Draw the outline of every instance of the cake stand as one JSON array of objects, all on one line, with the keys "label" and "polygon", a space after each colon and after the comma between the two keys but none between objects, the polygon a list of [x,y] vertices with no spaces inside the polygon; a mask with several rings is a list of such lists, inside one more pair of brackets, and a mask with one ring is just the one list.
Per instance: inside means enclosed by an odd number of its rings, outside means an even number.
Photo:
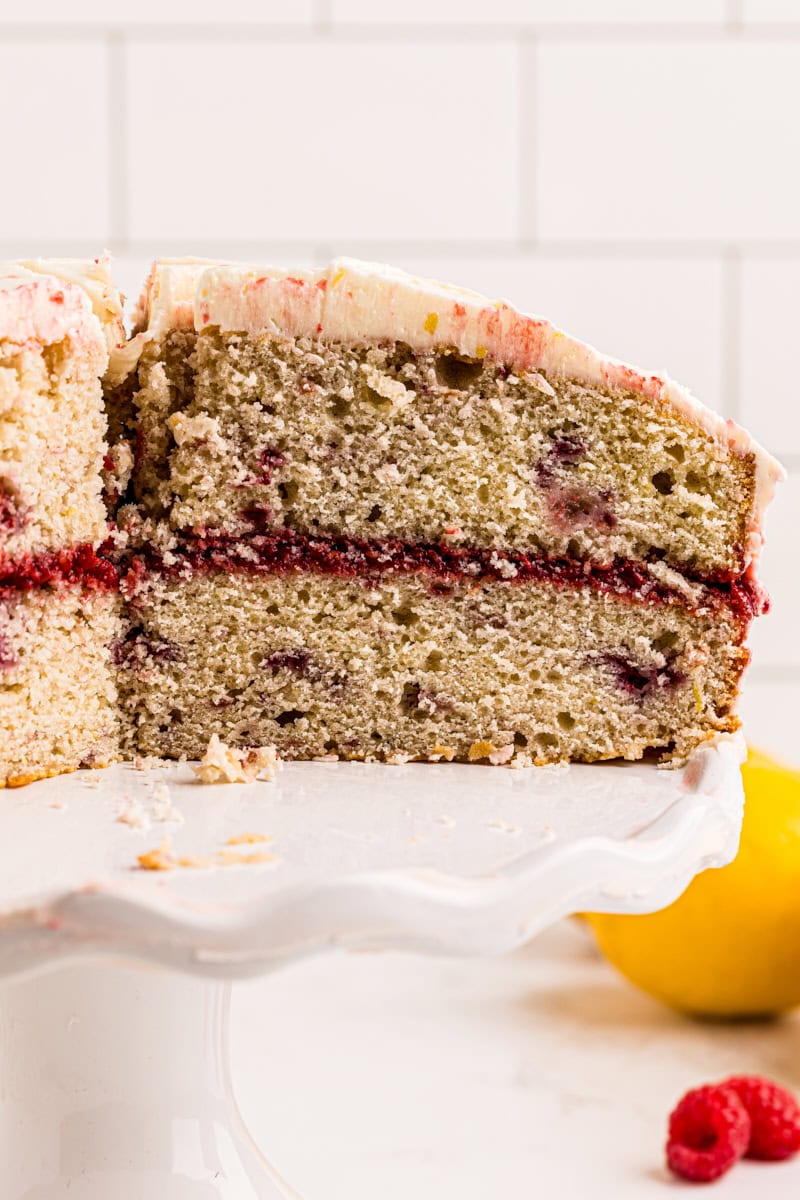
[{"label": "cake stand", "polygon": [[[675,899],[699,870],[729,862],[737,847],[742,815],[741,739],[725,736],[697,751],[682,771],[659,771],[654,765],[613,764],[520,770],[424,764],[394,767],[324,762],[289,764],[272,783],[203,787],[186,764],[137,769],[130,765],[47,780],[4,795],[0,804],[0,1193],[4,1200],[268,1200],[296,1196],[261,1156],[239,1117],[231,1083],[227,1030],[230,981],[261,974],[323,949],[401,950],[448,955],[496,955],[520,946],[558,918],[585,909],[635,913],[654,910]],[[162,872],[141,869],[138,856],[158,850],[152,861],[192,863]]]}]

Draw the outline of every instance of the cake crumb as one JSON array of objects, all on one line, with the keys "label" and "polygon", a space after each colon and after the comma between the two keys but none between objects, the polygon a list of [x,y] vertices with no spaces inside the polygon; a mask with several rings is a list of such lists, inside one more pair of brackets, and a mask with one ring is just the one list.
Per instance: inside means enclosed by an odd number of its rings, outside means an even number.
[{"label": "cake crumb", "polygon": [[487,823],[487,828],[501,832],[516,835],[520,833],[521,831],[520,827],[501,820],[494,820]]},{"label": "cake crumb", "polygon": [[167,871],[182,868],[206,868],[216,865],[215,859],[201,856],[177,856],[175,852],[169,837],[165,837],[158,848],[144,853],[138,856],[137,860],[141,869],[153,871]]},{"label": "cake crumb", "polygon": [[489,762],[493,765],[501,765],[506,763],[514,756],[515,746],[511,743],[491,751],[488,756]]},{"label": "cake crumb", "polygon": [[153,819],[160,822],[170,822],[178,824],[184,824],[184,817],[181,811],[173,804],[170,790],[166,782],[159,782],[153,785],[151,800],[152,798],[151,811]]},{"label": "cake crumb", "polygon": [[227,846],[233,846],[264,843],[269,843],[275,840],[271,836],[258,833],[243,833],[229,838],[226,843]]},{"label": "cake crumb", "polygon": [[164,760],[156,756],[136,756],[133,760],[134,769],[138,771],[143,771],[167,765]]},{"label": "cake crumb", "polygon": [[[278,856],[271,852],[264,850],[245,852],[226,847],[211,856],[177,856],[168,835],[157,848],[139,855],[137,861],[141,869],[151,871],[168,871],[182,868],[191,869],[260,864],[280,861]],[[264,835],[243,835],[259,837]]]},{"label": "cake crumb", "polygon": [[448,746],[436,744],[432,749],[428,757],[430,761],[437,762],[443,760],[450,762],[455,758],[455,750]]},{"label": "cake crumb", "polygon": [[130,828],[145,831],[149,829],[151,825],[150,817],[146,810],[139,800],[129,800],[125,807],[121,809],[116,818],[116,822],[128,825]]},{"label": "cake crumb", "polygon": [[484,740],[478,740],[471,744],[468,751],[468,761],[474,762],[484,758],[488,758],[496,749],[491,742]]},{"label": "cake crumb", "polygon": [[387,756],[385,760],[387,765],[397,766],[401,766],[406,764],[412,760],[413,755],[401,752],[397,752]]},{"label": "cake crumb", "polygon": [[229,783],[250,783],[260,779],[267,782],[272,781],[282,765],[274,745],[252,748],[239,749],[230,747],[219,739],[215,732],[210,739],[205,753],[198,765],[191,767],[202,784]]},{"label": "cake crumb", "polygon": [[273,862],[277,861],[277,856],[268,851],[260,851],[245,853],[231,849],[224,849],[219,852],[215,860],[218,865],[226,866],[249,865]]},{"label": "cake crumb", "polygon": [[139,855],[137,859],[139,865],[143,870],[158,871],[165,871],[177,868],[179,863],[169,838],[165,837],[158,848]]}]

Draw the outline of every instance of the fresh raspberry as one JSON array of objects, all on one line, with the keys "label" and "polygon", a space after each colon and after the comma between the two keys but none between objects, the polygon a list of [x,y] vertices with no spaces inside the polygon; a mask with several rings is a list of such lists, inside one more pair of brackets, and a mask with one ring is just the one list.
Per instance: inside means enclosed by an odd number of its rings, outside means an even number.
[{"label": "fresh raspberry", "polygon": [[744,1104],[733,1089],[719,1086],[704,1086],[688,1092],[670,1115],[668,1140],[666,1147],[667,1165],[677,1175],[692,1182],[710,1182],[722,1176],[745,1154],[750,1140],[751,1122]]},{"label": "fresh raspberry", "polygon": [[792,1156],[800,1150],[800,1106],[794,1096],[784,1088],[758,1076],[743,1076],[729,1078],[721,1086],[734,1091],[746,1109],[751,1119],[751,1135],[746,1157],[763,1160],[781,1160]]}]

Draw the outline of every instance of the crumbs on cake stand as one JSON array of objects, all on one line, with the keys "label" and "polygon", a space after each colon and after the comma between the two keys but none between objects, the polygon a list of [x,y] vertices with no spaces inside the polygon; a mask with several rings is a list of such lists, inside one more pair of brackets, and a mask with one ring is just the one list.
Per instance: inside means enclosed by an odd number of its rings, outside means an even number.
[{"label": "crumbs on cake stand", "polygon": [[255,833],[245,833],[230,838],[220,850],[211,855],[196,855],[182,856],[177,854],[169,837],[165,837],[158,847],[138,856],[137,861],[140,869],[151,871],[168,871],[178,869],[198,869],[222,866],[235,866],[277,863],[281,860],[277,855],[265,849],[243,851],[237,848],[243,845],[265,845],[271,843],[273,839],[267,835]]},{"label": "crumbs on cake stand", "polygon": [[126,802],[116,818],[117,822],[127,825],[134,830],[147,831],[154,822],[182,825],[184,821],[184,815],[173,802],[169,786],[163,781],[145,783],[146,792],[144,799],[125,797]]},{"label": "crumbs on cake stand", "polygon": [[257,780],[272,782],[282,766],[274,745],[239,749],[225,744],[215,732],[211,736],[203,758],[192,769],[202,784],[232,783],[251,783]]}]

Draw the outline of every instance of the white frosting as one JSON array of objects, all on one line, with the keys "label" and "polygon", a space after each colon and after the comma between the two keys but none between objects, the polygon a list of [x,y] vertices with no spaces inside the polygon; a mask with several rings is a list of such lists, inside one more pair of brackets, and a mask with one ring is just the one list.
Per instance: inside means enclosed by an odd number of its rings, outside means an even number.
[{"label": "white frosting", "polygon": [[175,328],[193,328],[195,296],[199,279],[208,267],[220,265],[218,260],[188,258],[154,260],[135,310],[133,324],[134,336],[145,331],[155,338]]},{"label": "white frosting", "polygon": [[[60,262],[34,263],[9,262],[0,264],[0,338],[19,344],[34,342],[44,346],[60,342],[67,336],[91,346],[99,361],[99,370],[104,370],[108,360],[109,344],[104,323],[94,310],[90,290],[68,274],[59,272]],[[72,265],[79,275],[79,265],[76,260]]]},{"label": "white frosting", "polygon": [[207,268],[216,264],[216,260],[187,257],[154,261],[136,305],[133,317],[133,336],[114,356],[107,375],[108,380],[115,384],[121,383],[136,367],[146,344],[174,329],[193,329],[195,300],[198,281]]},{"label": "white frosting", "polygon": [[126,336],[123,321],[123,298],[112,278],[110,256],[105,254],[93,259],[69,259],[23,260],[20,265],[39,275],[48,275],[83,289],[102,328],[110,355],[126,344]]},{"label": "white frosting", "polygon": [[602,354],[536,316],[524,314],[505,301],[493,301],[472,291],[413,276],[388,266],[341,258],[322,269],[285,270],[276,268],[176,260],[156,264],[145,292],[146,337],[158,336],[167,329],[189,325],[188,304],[192,296],[194,329],[217,327],[224,331],[291,336],[318,336],[326,340],[363,343],[386,340],[401,340],[420,352],[446,346],[462,356],[479,359],[487,355],[517,371],[537,371],[586,383],[628,389],[669,407],[737,455],[753,455],[756,466],[756,492],[745,554],[748,562],[758,557],[762,542],[761,519],[785,470],[744,429],[702,405],[689,391],[664,375],[648,373]]}]

